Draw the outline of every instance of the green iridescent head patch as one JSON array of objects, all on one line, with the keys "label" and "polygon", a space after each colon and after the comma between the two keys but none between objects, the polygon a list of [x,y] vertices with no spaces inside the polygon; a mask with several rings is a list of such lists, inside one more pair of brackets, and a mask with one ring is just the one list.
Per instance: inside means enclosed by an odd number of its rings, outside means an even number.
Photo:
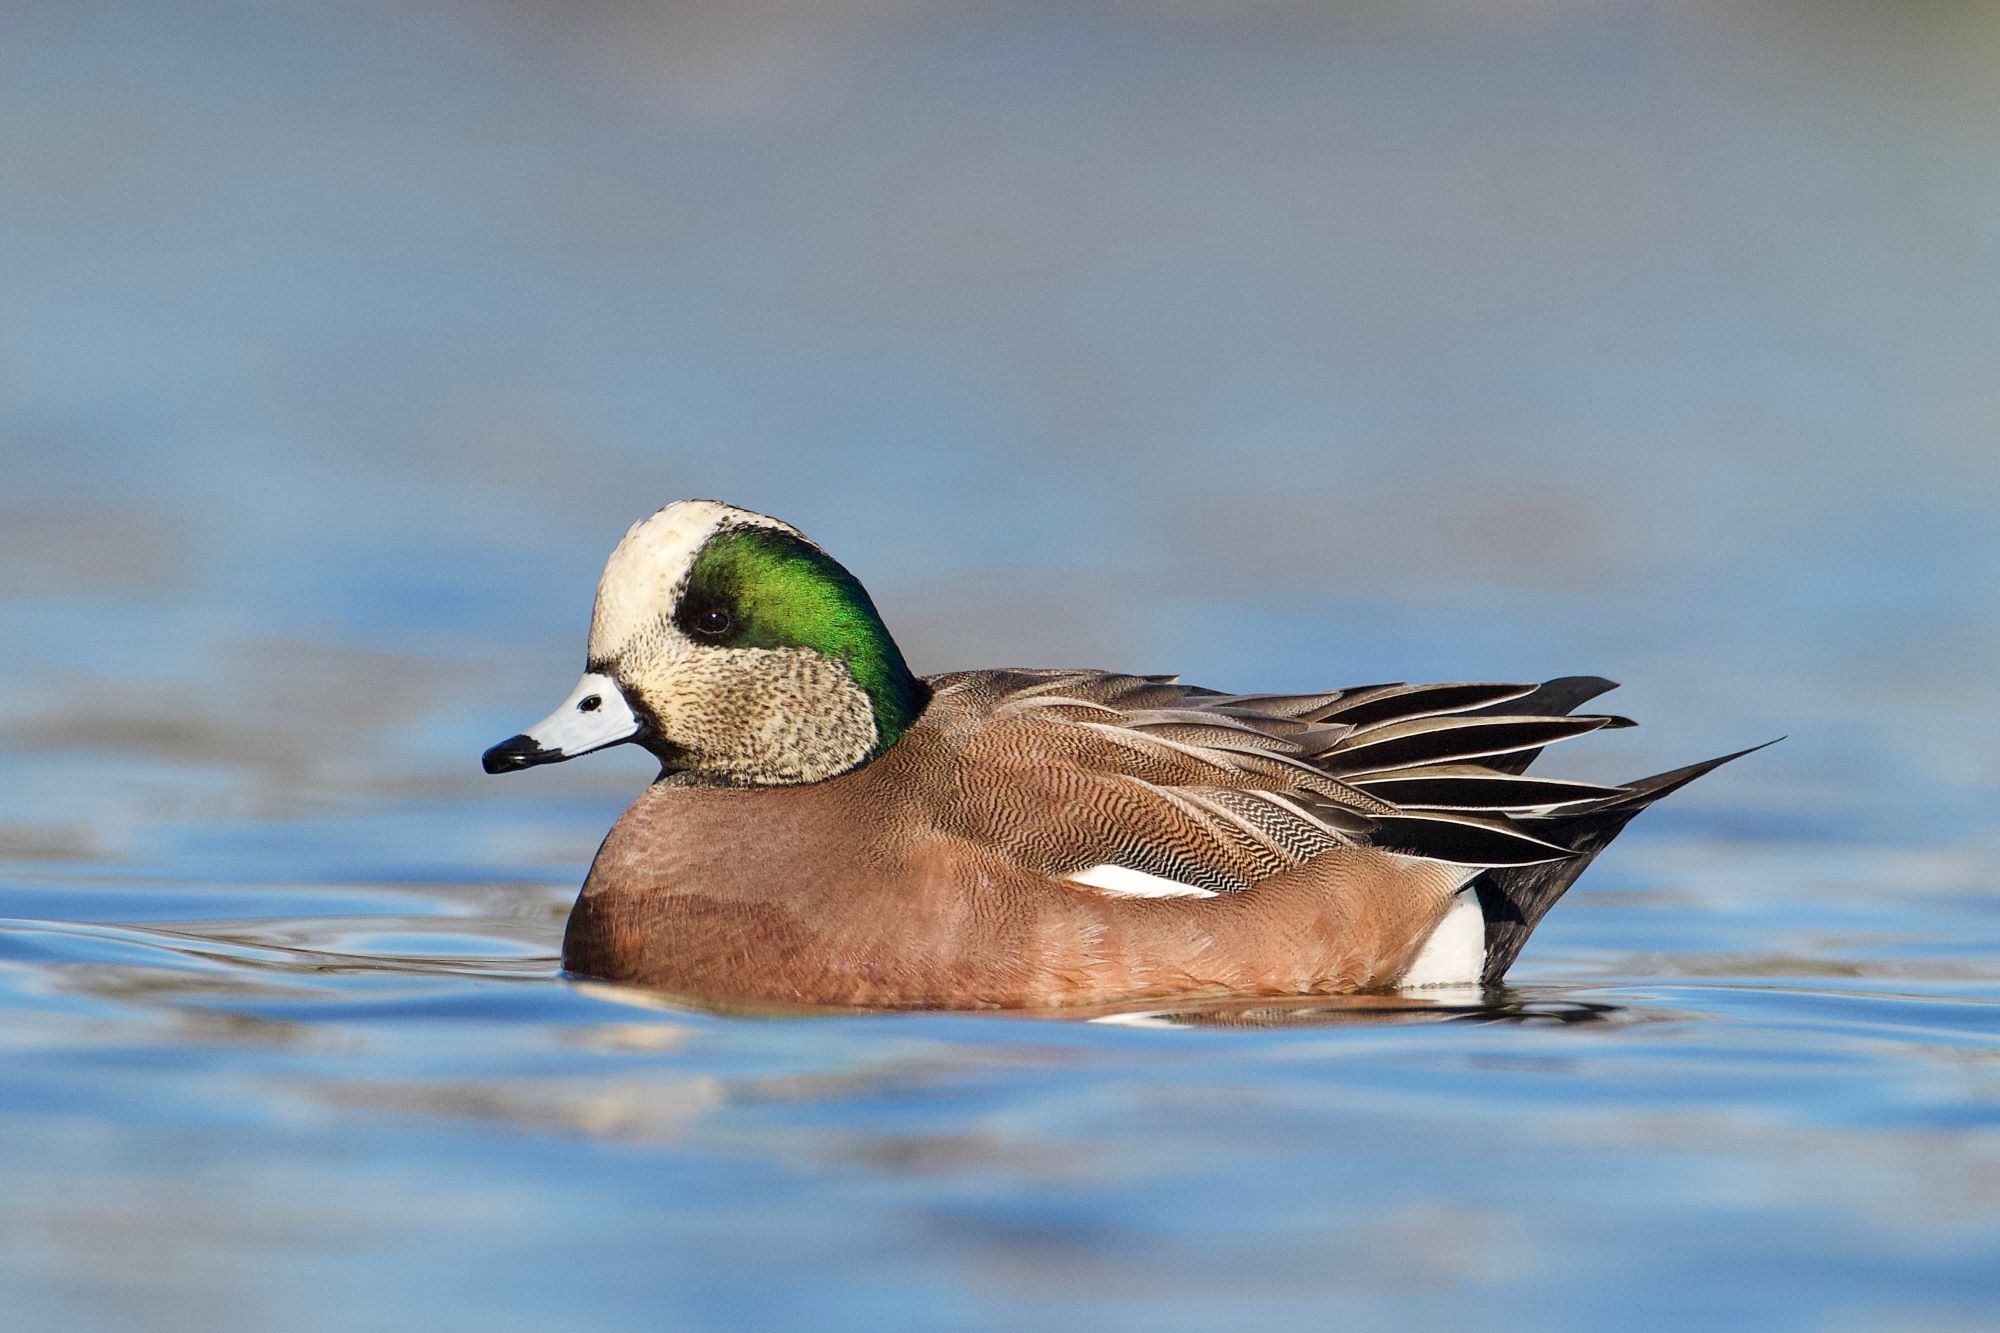
[{"label": "green iridescent head patch", "polygon": [[843,566],[812,544],[792,534],[768,528],[748,527],[720,531],[705,544],[692,566],[674,620],[691,641],[720,647],[759,649],[804,648],[843,665],[871,700],[878,734],[878,753],[894,744],[915,721],[924,704],[924,689],[912,674],[864,588]]}]

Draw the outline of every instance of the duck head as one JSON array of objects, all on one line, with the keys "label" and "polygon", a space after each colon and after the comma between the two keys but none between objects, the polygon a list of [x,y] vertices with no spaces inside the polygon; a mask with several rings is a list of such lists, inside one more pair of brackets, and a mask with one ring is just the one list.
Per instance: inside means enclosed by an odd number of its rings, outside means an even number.
[{"label": "duck head", "polygon": [[611,554],[597,588],[584,676],[550,717],[484,752],[485,771],[500,773],[571,758],[622,743],[637,743],[659,758],[664,776],[723,785],[787,785],[821,780],[862,765],[895,743],[921,713],[928,691],[911,673],[865,590],[846,569],[786,522],[711,501],[689,500],[669,505],[633,526]]}]

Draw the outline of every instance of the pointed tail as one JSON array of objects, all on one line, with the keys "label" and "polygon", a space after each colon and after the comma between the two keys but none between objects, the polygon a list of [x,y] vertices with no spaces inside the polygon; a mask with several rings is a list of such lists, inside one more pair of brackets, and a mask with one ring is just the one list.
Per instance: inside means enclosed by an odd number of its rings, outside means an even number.
[{"label": "pointed tail", "polygon": [[1527,823],[1537,836],[1570,849],[1573,855],[1559,861],[1486,869],[1474,883],[1486,924],[1487,959],[1481,982],[1497,984],[1518,956],[1534,928],[1602,849],[1610,843],[1632,818],[1654,802],[1722,765],[1769,745],[1775,741],[1627,784],[1623,793],[1584,808]]}]

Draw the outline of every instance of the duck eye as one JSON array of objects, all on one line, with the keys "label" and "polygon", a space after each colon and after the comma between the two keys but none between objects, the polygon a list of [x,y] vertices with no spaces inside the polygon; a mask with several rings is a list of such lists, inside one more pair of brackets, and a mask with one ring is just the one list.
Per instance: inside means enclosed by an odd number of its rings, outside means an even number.
[{"label": "duck eye", "polygon": [[719,637],[725,634],[732,628],[733,622],[728,610],[718,607],[709,607],[697,613],[692,622],[692,628],[700,634],[711,637]]},{"label": "duck eye", "polygon": [[597,711],[602,705],[601,695],[592,694],[579,701],[577,705],[577,710],[585,713]]}]

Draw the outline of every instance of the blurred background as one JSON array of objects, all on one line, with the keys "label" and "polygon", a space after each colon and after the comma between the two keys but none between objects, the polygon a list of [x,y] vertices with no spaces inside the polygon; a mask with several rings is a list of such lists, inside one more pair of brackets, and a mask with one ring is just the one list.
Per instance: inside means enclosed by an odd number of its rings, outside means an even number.
[{"label": "blurred background", "polygon": [[[488,781],[479,750],[543,715],[573,682],[601,561],[627,525],[673,498],[715,497],[788,518],[868,586],[918,669],[1084,664],[1179,673],[1228,690],[1601,672],[1642,723],[1555,762],[1575,776],[1623,778],[1790,733],[1648,816],[1532,945],[1517,979],[1714,974],[1674,950],[1792,960],[1758,976],[1896,976],[1900,992],[1948,993],[1956,1083],[1927,1060],[1853,1070],[1899,1092],[1761,1091],[1725,1121],[1826,1130],[1826,1156],[1736,1205],[1693,1204],[1684,1218],[1787,1298],[1755,1313],[1760,1326],[1981,1327],[2000,1267],[1993,940],[2000,713],[2000,9],[1989,3],[13,3],[0,10],[0,1301],[21,1316],[342,1324],[324,1282],[448,1320],[491,1290],[469,1275],[562,1254],[560,1304],[486,1311],[488,1326],[665,1310],[697,1324],[733,1317],[911,1318],[1006,1327],[1041,1307],[1020,1303],[1021,1271],[1113,1323],[1245,1312],[1240,1293],[1120,1266],[1098,1227],[1234,1216],[1244,1234],[1297,1239],[1271,1181],[1353,1177],[1315,1127],[1244,1214],[1166,1187],[1105,1209],[983,1219],[959,1250],[925,1240],[995,1174],[1032,1195],[1076,1166],[952,1152],[963,1106],[876,1108],[897,1134],[933,1114],[899,1184],[862,1174],[880,1213],[795,1177],[783,1213],[738,1217],[787,1263],[863,1274],[833,1305],[791,1305],[729,1264],[638,1279],[574,1265],[606,1218],[679,1254],[714,1217],[649,1212],[632,1181],[743,1211],[744,1163],[789,1149],[730,1119],[683,1157],[659,1153],[650,1109],[730,1105],[745,1068],[755,1103],[807,1053],[866,1066],[877,1042],[924,1042],[938,1068],[983,1067],[1026,1038],[915,1019],[812,1029],[689,1016],[619,1046],[629,1014],[554,982],[554,952],[594,843],[651,770],[636,752]],[[1508,1284],[1552,1262],[1533,1221],[1464,1212],[1473,1162],[1331,1268],[1279,1245],[1264,1312],[1397,1316],[1534,1310],[1589,1323],[1621,1311],[1617,1291],[1654,1292],[1654,1318],[1722,1317],[1688,1275],[1730,1268],[1614,1227],[1585,1194],[1545,1198],[1554,1251],[1622,1239],[1575,1287],[1543,1279],[1539,1306]],[[460,1209],[387,1221],[329,1183],[363,1176],[397,1194],[412,1144],[462,1161]],[[1842,1239],[1763,1248],[1799,1216],[1867,1197],[1959,1200],[1954,1222],[1897,1214]],[[539,1065],[531,1111],[492,1112],[524,1079],[520,1052],[629,1051],[625,1098]],[[464,1064],[388,1130],[354,1104],[381,1102],[386,1049],[433,1075],[442,1049]],[[468,1179],[569,1193],[502,1245]],[[456,1279],[352,1259],[384,1235],[457,1255]],[[1039,1148],[1045,1082],[976,1083]],[[638,1156],[597,1183],[571,1154],[641,1117]],[[1072,1031],[1040,1071],[1152,1068]],[[1834,1064],[1908,1033],[1903,1016],[1855,1015]],[[1473,1078],[1479,1030],[1403,1053]],[[1866,1189],[1832,1166],[1903,1115]],[[1384,1235],[1410,1286],[1355,1295]],[[831,1207],[860,1219],[856,1254],[799,1220]],[[1441,1087],[1396,1112],[1409,1124],[1488,1087]],[[1150,1122],[1106,1093],[1112,1138]]]}]

